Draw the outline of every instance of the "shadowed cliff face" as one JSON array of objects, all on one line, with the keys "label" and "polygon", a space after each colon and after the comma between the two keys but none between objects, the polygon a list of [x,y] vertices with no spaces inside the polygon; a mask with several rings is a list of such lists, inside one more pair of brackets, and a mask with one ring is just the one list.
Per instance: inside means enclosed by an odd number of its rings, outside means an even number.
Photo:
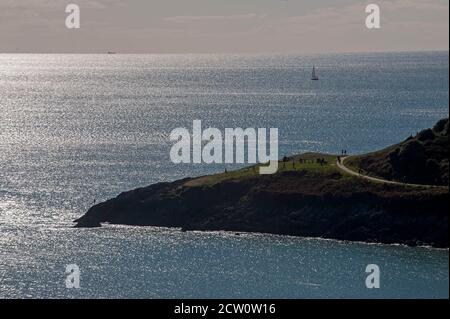
[{"label": "shadowed cliff face", "polygon": [[[448,247],[448,214],[449,208],[448,187],[434,187],[410,186],[370,182],[364,179],[342,175],[336,166],[336,155],[307,153],[284,159],[279,165],[280,171],[274,175],[257,175],[255,166],[232,172],[182,180],[171,183],[161,183],[123,193],[117,197],[92,207],[86,214],[76,221],[76,227],[97,227],[104,223],[150,226],[177,227],[186,230],[220,230],[254,232],[384,243],[398,243],[412,245],[431,245],[437,247]],[[350,164],[389,179],[403,176],[409,183],[448,184],[448,118],[438,122],[433,129],[425,130],[401,143],[378,152],[349,159]]]},{"label": "shadowed cliff face", "polygon": [[335,172],[314,172],[306,170],[281,172],[277,175],[229,179],[210,185],[187,186],[194,180],[186,179],[171,183],[162,183],[120,194],[118,197],[92,207],[84,216],[77,220],[77,227],[96,227],[103,223],[149,226],[179,227],[185,230],[218,230],[260,232],[277,234],[384,243],[398,243],[412,245],[432,245],[438,247],[448,247],[448,188],[407,188],[396,185],[376,184],[355,178],[347,177]]}]

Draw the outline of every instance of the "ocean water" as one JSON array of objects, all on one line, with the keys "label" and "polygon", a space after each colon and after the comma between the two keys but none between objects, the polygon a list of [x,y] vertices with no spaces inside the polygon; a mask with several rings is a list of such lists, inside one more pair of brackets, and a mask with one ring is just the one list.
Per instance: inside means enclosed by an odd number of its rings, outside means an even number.
[{"label": "ocean water", "polygon": [[[222,232],[181,232],[175,229],[110,226],[99,229],[74,229],[72,220],[82,215],[93,203],[115,196],[123,191],[157,182],[223,171],[224,165],[173,165],[169,158],[171,130],[177,127],[191,128],[193,120],[200,119],[205,127],[279,127],[280,156],[309,151],[338,152],[344,147],[351,153],[369,152],[397,142],[448,115],[448,52],[423,52],[419,53],[350,54],[307,56],[277,55],[0,55],[0,298],[182,298],[209,297],[334,298],[449,298],[448,250],[341,242],[330,240],[285,237],[260,234],[238,234]],[[381,272],[381,289],[367,289],[365,284],[367,264],[378,264]],[[81,289],[67,289],[65,285],[67,264],[77,264],[81,271]],[[312,65],[316,66],[320,81],[309,81]],[[228,170],[239,166],[227,165]]]}]

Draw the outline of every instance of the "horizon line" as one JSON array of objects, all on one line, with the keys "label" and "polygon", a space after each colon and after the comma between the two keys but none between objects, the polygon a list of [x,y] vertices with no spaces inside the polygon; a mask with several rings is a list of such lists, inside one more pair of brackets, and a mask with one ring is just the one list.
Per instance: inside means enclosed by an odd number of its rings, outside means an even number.
[{"label": "horizon line", "polygon": [[294,51],[280,52],[275,51],[259,52],[122,52],[118,51],[88,52],[0,52],[0,54],[4,54],[33,55],[31,54],[40,55],[58,55],[62,54],[73,55],[108,55],[106,54],[115,55],[276,55],[315,55],[338,54],[359,54],[382,53],[410,53],[443,52],[449,52],[448,48],[444,49],[434,49],[412,50],[401,50],[359,51],[338,51],[316,52],[298,52]]}]

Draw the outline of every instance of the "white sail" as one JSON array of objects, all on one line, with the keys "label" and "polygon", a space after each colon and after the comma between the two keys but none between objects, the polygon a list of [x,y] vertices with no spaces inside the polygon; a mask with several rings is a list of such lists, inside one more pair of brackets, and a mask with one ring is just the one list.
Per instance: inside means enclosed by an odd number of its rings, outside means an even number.
[{"label": "white sail", "polygon": [[316,76],[315,66],[313,66],[312,74],[311,79],[312,80],[317,80],[319,79],[317,75]]}]

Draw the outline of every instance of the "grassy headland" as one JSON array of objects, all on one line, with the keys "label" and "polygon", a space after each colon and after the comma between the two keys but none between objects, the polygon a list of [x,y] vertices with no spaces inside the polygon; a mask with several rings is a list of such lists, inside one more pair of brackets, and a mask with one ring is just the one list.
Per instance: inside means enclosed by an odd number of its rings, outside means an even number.
[{"label": "grassy headland", "polygon": [[[247,167],[240,170],[195,178],[188,178],[170,183],[161,183],[123,193],[117,197],[94,206],[83,216],[76,221],[78,227],[96,227],[105,222],[131,225],[177,227],[187,230],[215,230],[242,231],[372,242],[391,243],[401,243],[411,245],[430,245],[438,247],[448,247],[448,188],[377,183],[342,172],[336,165],[336,155],[307,153],[286,158],[280,161],[278,173],[271,175],[259,175],[258,166]],[[351,161],[359,169],[361,161]],[[392,150],[402,146],[398,144]]]}]

